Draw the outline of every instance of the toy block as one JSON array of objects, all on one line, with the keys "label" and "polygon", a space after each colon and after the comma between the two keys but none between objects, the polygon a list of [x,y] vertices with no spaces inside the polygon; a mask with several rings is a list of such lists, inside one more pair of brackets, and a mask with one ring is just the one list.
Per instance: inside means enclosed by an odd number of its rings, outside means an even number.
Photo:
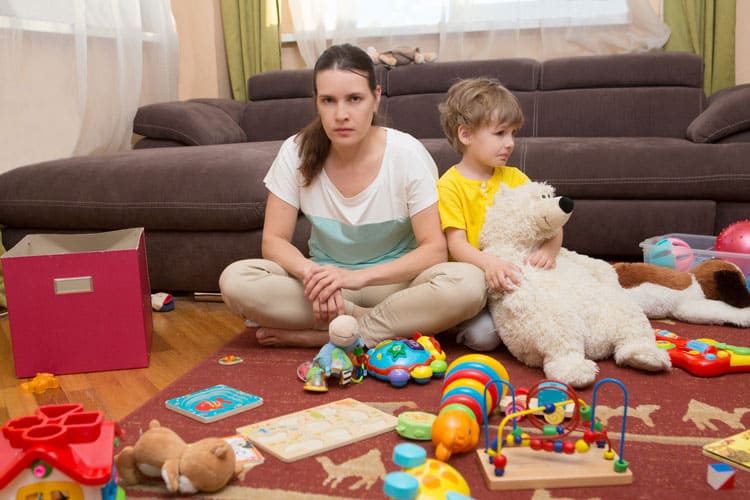
[{"label": "toy block", "polygon": [[708,465],[707,472],[707,482],[711,485],[713,489],[718,490],[732,489],[734,486],[736,471],[729,465],[722,463],[713,463]]}]

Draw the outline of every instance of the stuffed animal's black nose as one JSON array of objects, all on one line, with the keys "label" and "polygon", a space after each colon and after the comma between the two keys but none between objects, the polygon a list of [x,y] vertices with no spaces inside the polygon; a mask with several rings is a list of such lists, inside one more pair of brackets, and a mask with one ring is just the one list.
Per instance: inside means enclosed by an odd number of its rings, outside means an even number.
[{"label": "stuffed animal's black nose", "polygon": [[559,205],[561,209],[565,214],[570,213],[573,211],[574,205],[574,200],[571,198],[567,198],[569,197],[562,196],[559,200]]}]

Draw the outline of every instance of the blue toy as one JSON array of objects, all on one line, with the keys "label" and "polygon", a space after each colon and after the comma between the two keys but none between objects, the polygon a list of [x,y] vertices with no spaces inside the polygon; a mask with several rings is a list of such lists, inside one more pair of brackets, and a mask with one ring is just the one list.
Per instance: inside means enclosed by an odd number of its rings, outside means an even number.
[{"label": "blue toy", "polygon": [[334,319],[329,326],[329,342],[323,346],[315,357],[305,377],[305,383],[304,390],[312,392],[324,392],[328,390],[327,379],[332,375],[339,376],[339,385],[347,385],[352,382],[359,383],[366,373],[362,367],[363,356],[365,345],[358,334],[358,324],[354,316],[342,315]]},{"label": "blue toy", "polygon": [[657,241],[649,252],[646,258],[646,262],[652,264],[667,267],[681,271],[690,271],[694,262],[694,255],[692,249],[684,240],[673,237],[668,237]]},{"label": "blue toy", "polygon": [[442,378],[447,368],[445,354],[437,340],[419,333],[415,333],[412,339],[397,338],[383,341],[373,348],[368,350],[365,365],[368,373],[378,379],[389,382],[395,387],[403,387],[411,380],[421,384],[427,383],[432,378]]}]

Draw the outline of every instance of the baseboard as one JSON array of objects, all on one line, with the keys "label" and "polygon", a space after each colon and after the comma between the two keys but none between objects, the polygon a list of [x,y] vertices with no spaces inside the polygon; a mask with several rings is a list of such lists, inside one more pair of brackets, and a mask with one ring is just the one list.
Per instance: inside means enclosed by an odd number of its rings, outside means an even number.
[{"label": "baseboard", "polygon": [[221,293],[215,292],[193,292],[193,298],[195,301],[210,302],[223,302],[223,299]]}]

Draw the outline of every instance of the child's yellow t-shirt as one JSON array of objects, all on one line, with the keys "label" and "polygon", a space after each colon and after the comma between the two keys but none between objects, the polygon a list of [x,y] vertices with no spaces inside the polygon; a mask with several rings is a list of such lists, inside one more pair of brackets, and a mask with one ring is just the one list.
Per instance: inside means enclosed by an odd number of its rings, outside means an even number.
[{"label": "child's yellow t-shirt", "polygon": [[468,179],[459,173],[455,165],[442,174],[437,184],[439,197],[438,203],[442,230],[451,227],[466,231],[468,243],[478,248],[478,240],[484,221],[486,208],[493,203],[494,197],[499,187],[503,183],[509,187],[514,188],[529,182],[529,178],[517,168],[509,166],[496,167],[493,176],[487,181],[483,181]]}]

